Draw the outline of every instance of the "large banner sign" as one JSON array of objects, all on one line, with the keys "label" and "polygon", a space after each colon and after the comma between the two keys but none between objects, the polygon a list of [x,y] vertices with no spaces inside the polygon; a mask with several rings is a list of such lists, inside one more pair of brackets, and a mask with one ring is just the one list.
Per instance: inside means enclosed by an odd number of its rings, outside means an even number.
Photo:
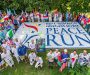
[{"label": "large banner sign", "polygon": [[38,39],[42,38],[46,40],[45,41],[46,48],[90,48],[90,37],[84,29],[76,22],[45,22],[41,23],[43,22],[35,23],[30,23],[26,22],[28,23],[23,23],[16,33],[13,38],[18,38],[21,42],[27,46],[28,46],[28,42],[30,42],[32,40]]}]

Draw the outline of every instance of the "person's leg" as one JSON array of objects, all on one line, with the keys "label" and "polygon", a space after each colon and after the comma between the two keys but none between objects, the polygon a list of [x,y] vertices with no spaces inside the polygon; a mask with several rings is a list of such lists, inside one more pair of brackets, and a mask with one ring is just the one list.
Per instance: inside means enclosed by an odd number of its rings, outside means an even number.
[{"label": "person's leg", "polygon": [[73,68],[76,62],[77,61],[73,61],[72,64],[72,68]]},{"label": "person's leg", "polygon": [[35,68],[38,68],[39,67],[39,63],[37,62],[36,61]]},{"label": "person's leg", "polygon": [[54,61],[55,66],[57,66],[58,59],[55,58]]},{"label": "person's leg", "polygon": [[30,59],[30,65],[33,65],[34,64],[34,60],[32,59]]},{"label": "person's leg", "polygon": [[1,67],[2,65],[0,61],[0,70],[3,68]]},{"label": "person's leg", "polygon": [[61,73],[66,67],[66,63],[63,63],[60,69],[59,70]]},{"label": "person's leg", "polygon": [[11,57],[10,62],[13,66],[14,64],[14,62],[12,58]]},{"label": "person's leg", "polygon": [[48,60],[49,66],[49,68],[53,68],[53,62],[49,62]]},{"label": "person's leg", "polygon": [[12,66],[12,65],[10,61],[11,60],[6,60],[6,62],[11,68]]},{"label": "person's leg", "polygon": [[80,66],[83,66],[84,64],[84,62],[82,62],[81,61]]},{"label": "person's leg", "polygon": [[68,63],[68,68],[70,68],[71,63],[71,59]]},{"label": "person's leg", "polygon": [[41,63],[39,64],[41,68],[43,67],[43,63]]},{"label": "person's leg", "polygon": [[19,56],[16,56],[16,60],[17,60],[19,64],[20,60]]}]

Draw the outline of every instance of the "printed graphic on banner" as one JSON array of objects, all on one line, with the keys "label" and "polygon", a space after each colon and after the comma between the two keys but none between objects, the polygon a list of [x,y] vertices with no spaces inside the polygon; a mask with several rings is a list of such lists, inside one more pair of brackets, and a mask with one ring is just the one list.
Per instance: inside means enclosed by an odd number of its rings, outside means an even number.
[{"label": "printed graphic on banner", "polygon": [[45,46],[45,39],[41,38],[40,39],[36,39],[36,48],[37,52],[45,52],[46,48],[45,50],[46,47]]},{"label": "printed graphic on banner", "polygon": [[76,22],[46,22],[42,23],[40,22],[36,23],[32,23],[26,22],[27,23],[23,23],[16,33],[13,38],[18,38],[24,45],[28,46],[27,42],[31,42],[29,41],[38,39],[42,38],[45,39],[45,47],[48,48],[90,48],[90,37],[84,29]]}]

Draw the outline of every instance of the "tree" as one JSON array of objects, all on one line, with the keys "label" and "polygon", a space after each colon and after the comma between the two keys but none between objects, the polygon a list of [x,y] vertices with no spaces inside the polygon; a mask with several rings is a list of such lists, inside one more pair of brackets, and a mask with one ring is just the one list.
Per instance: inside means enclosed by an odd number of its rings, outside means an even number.
[{"label": "tree", "polygon": [[38,9],[39,6],[41,8],[41,12],[44,12],[46,8],[47,9],[50,11],[53,10],[57,8],[60,10],[58,11],[65,12],[69,10],[66,8],[70,7],[72,9],[69,11],[74,12],[90,12],[90,0],[0,0],[0,9],[2,10],[6,10],[6,8],[14,9],[18,11],[24,10],[25,12],[25,10],[29,12],[32,11],[33,8]]}]

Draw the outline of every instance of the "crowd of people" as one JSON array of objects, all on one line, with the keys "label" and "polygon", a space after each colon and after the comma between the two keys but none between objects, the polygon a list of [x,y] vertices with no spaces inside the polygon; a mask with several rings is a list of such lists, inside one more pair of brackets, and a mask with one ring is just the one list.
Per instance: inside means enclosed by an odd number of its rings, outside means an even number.
[{"label": "crowd of people", "polygon": [[63,22],[61,21],[67,22],[71,22],[69,21],[73,22],[77,22],[80,23],[83,28],[88,32],[89,35],[90,33],[90,17],[89,17],[86,15],[82,13],[77,13],[79,14],[67,12],[66,13],[62,13],[57,10],[59,9],[53,10],[55,11],[50,12],[46,9],[44,13],[40,13],[39,9],[37,12],[34,8],[32,11],[33,12],[28,13],[25,11],[26,12],[23,11],[19,14],[14,13],[16,12],[13,13],[9,10],[7,10],[7,13],[1,12],[0,10],[0,29],[1,27],[7,30],[10,29],[14,29],[12,30],[16,31],[20,25],[24,22]]},{"label": "crowd of people", "polygon": [[75,50],[70,54],[69,54],[67,49],[64,49],[63,52],[59,53],[61,52],[57,49],[54,51],[52,51],[52,48],[47,55],[47,59],[49,64],[49,68],[53,68],[53,64],[54,66],[58,66],[59,67],[59,71],[62,72],[67,66],[69,70],[70,66],[71,68],[75,68],[74,67],[77,62],[80,66],[85,66],[83,65],[89,66],[90,64],[90,53],[87,53],[87,50],[84,50],[83,53],[81,53],[78,55],[76,50]]},{"label": "crowd of people", "polygon": [[[89,68],[90,64],[90,53],[87,52],[87,50],[84,50],[83,53],[77,54],[77,51],[75,50],[71,51],[73,52],[69,54],[67,49],[64,49],[61,53],[59,49],[50,49],[46,56],[46,60],[43,60],[44,58],[43,59],[41,55],[41,57],[37,55],[37,53],[35,49],[35,45],[32,43],[30,43],[29,48],[22,56],[19,52],[19,49],[18,49],[21,45],[21,44],[17,39],[12,41],[14,42],[10,45],[8,45],[8,44],[5,40],[4,42],[1,47],[2,47],[0,51],[0,70],[7,67],[7,66],[14,67],[15,67],[15,63],[14,65],[15,60],[17,60],[17,63],[20,64],[22,62],[30,63],[30,65],[35,67],[36,69],[41,68],[42,68],[44,64],[42,63],[45,62],[47,59],[48,64],[47,68],[48,67],[51,69],[55,67],[59,67],[59,71],[61,72],[66,68],[71,69],[69,68],[73,68],[77,65],[75,64],[79,64],[81,66],[88,66]],[[30,51],[29,53],[27,52]]]},{"label": "crowd of people", "polygon": [[[19,39],[16,39],[11,42],[13,43],[8,44],[7,41],[3,41],[5,42],[1,45],[0,56],[0,69],[4,68],[6,65],[12,67],[14,67],[15,63],[14,65],[14,59],[12,58],[15,58],[17,60],[18,64],[22,61],[29,62],[30,62],[30,65],[34,65],[35,63],[35,68],[41,67],[41,69],[43,65],[43,61],[42,57],[37,56],[36,51],[32,51],[36,48],[33,46],[35,46],[32,42],[29,47],[31,50],[31,51],[28,55],[27,50],[25,53],[25,50],[21,51],[20,52],[18,48],[22,45],[21,44],[18,40]],[[25,49],[27,49],[26,47]]]},{"label": "crowd of people", "polygon": [[[35,50],[35,53],[34,51],[32,52],[28,55],[27,52],[25,53],[24,57],[19,55],[18,50],[18,48],[22,45],[21,42],[18,41],[18,39],[12,39],[13,35],[17,30],[23,22],[60,22],[64,21],[68,22],[71,21],[80,23],[85,29],[88,33],[89,35],[90,33],[90,18],[87,18],[87,16],[82,14],[77,14],[79,15],[74,14],[73,16],[70,12],[64,13],[66,14],[58,12],[58,10],[53,10],[55,11],[50,12],[46,9],[44,13],[45,14],[40,13],[39,11],[35,11],[35,8],[32,12],[28,13],[25,11],[24,13],[22,10],[22,13],[18,15],[19,14],[13,13],[9,10],[7,10],[7,13],[1,12],[0,10],[0,43],[1,47],[0,54],[0,68],[4,68],[3,67],[5,63],[9,66],[12,67],[15,65],[14,62],[13,58],[14,56],[19,64],[22,59],[23,62],[24,58],[26,58],[25,60],[26,62],[26,59],[29,59],[30,65],[34,65],[35,63],[35,68],[42,67],[43,65],[43,61],[42,57],[38,57]],[[54,64],[59,66],[60,67],[59,71],[62,72],[67,66],[67,64],[69,68],[71,63],[73,69],[74,65],[77,61],[78,59],[78,62],[81,64],[79,65],[90,64],[90,53],[89,55],[85,49],[84,52],[82,54],[78,55],[75,49],[73,52],[73,53],[70,54],[70,57],[66,49],[65,48],[64,52],[60,53],[57,48],[53,53],[51,49],[50,51],[47,55],[47,59],[49,63],[49,67],[51,67],[51,65],[55,65]],[[35,45],[33,44],[29,45],[33,47],[30,47],[31,50],[35,49]],[[12,37],[11,35],[10,37],[11,33],[9,35],[8,31],[9,31],[12,30],[13,32]]]}]

